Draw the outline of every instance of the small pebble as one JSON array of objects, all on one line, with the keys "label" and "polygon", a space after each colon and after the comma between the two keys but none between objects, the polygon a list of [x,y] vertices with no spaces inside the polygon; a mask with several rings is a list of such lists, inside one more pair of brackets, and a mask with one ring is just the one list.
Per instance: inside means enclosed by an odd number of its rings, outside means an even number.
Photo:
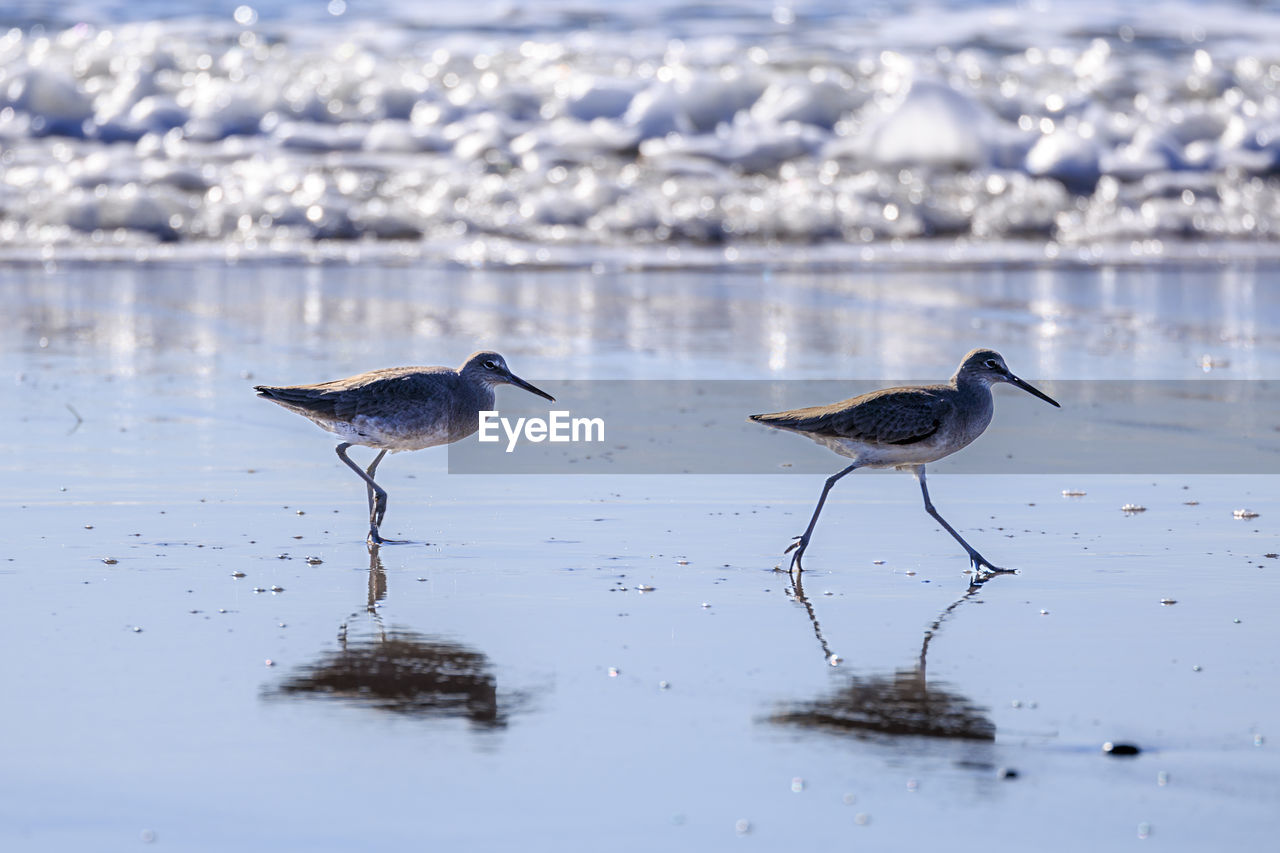
[{"label": "small pebble", "polygon": [[279,593],[284,591],[284,588],[277,585],[273,585],[270,590],[274,593]]},{"label": "small pebble", "polygon": [[266,659],[264,664],[268,667],[270,667],[274,666],[274,661],[271,659]]},{"label": "small pebble", "polygon": [[996,773],[998,779],[1013,779],[1017,778],[1019,774],[1016,769],[1007,767],[1000,767]]},{"label": "small pebble", "polygon": [[873,560],[873,565],[884,565],[886,561],[882,560]]},{"label": "small pebble", "polygon": [[235,571],[230,575],[234,578],[243,578],[247,575],[243,572],[239,571]]},{"label": "small pebble", "polygon": [[1121,507],[1122,512],[1129,513],[1138,513],[1146,511],[1146,507],[1137,504],[1127,503]]},{"label": "small pebble", "polygon": [[114,558],[109,557],[107,558],[103,558],[102,561],[105,564],[110,565],[114,565],[118,563],[118,560]]},{"label": "small pebble", "polygon": [[1103,753],[1113,756],[1135,756],[1141,753],[1141,749],[1134,744],[1105,742],[1102,747]]},{"label": "small pebble", "polygon": [[1247,520],[1259,517],[1259,513],[1254,512],[1248,509],[1238,509],[1233,511],[1233,517],[1236,519]]},{"label": "small pebble", "polygon": [[131,629],[135,633],[140,633],[144,630],[139,626],[136,626]]},{"label": "small pebble", "polygon": [[319,565],[324,563],[323,559],[313,556],[308,556],[305,558],[305,562],[310,565]]},{"label": "small pebble", "polygon": [[1049,615],[1049,611],[1046,609],[1042,609],[1039,611],[1040,615]]},{"label": "small pebble", "polygon": [[1160,605],[1168,606],[1173,605],[1177,603],[1177,599],[1167,598],[1168,597],[1160,599]]},{"label": "small pebble", "polygon": [[608,667],[608,676],[612,678],[616,677],[620,674],[620,670],[615,667]]},{"label": "small pebble", "polygon": [[1081,490],[1066,489],[1061,492],[1063,497],[1078,497],[1085,496],[1086,492]]},{"label": "small pebble", "polygon": [[688,560],[678,560],[676,565],[686,566],[690,564]]},{"label": "small pebble", "polygon": [[843,662],[843,658],[839,655],[834,653],[829,656],[828,660],[828,664],[832,667],[837,667]]},{"label": "small pebble", "polygon": [[656,587],[644,584],[640,584],[635,587],[636,590],[642,593],[655,591]]},{"label": "small pebble", "polygon": [[670,683],[665,680],[659,682],[659,689],[666,690],[670,689]]},{"label": "small pebble", "polygon": [[1195,672],[1201,672],[1202,670],[1201,666],[1197,665],[1193,665],[1192,667],[1192,671]]}]

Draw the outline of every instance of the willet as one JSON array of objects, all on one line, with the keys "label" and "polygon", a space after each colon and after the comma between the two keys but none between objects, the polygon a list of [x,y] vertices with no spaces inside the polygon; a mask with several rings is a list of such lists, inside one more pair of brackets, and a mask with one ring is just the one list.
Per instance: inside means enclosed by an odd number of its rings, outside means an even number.
[{"label": "willet", "polygon": [[[436,367],[404,367],[375,370],[344,379],[316,384],[278,387],[254,386],[259,395],[301,415],[344,440],[335,448],[340,459],[366,482],[370,515],[369,543],[389,543],[378,533],[387,507],[387,493],[374,479],[377,467],[387,452],[411,451],[455,442],[478,431],[478,412],[494,409],[496,385],[515,385],[553,402],[555,398],[512,374],[502,355],[488,350],[473,353],[460,368]],[[354,444],[379,449],[379,453],[364,471],[347,456],[346,450]]]},{"label": "willet", "polygon": [[965,447],[982,434],[992,419],[994,405],[990,385],[1001,382],[1012,384],[1059,408],[1058,403],[1011,372],[1000,354],[990,349],[976,349],[967,354],[948,384],[883,389],[830,405],[750,416],[752,420],[769,426],[799,433],[854,461],[848,467],[828,478],[807,528],[787,550],[794,550],[790,570],[803,570],[801,560],[826,499],[836,482],[858,468],[895,468],[913,471],[920,484],[926,511],[965,548],[975,571],[1009,572],[992,564],[970,545],[940,515],[929,498],[924,466]]}]

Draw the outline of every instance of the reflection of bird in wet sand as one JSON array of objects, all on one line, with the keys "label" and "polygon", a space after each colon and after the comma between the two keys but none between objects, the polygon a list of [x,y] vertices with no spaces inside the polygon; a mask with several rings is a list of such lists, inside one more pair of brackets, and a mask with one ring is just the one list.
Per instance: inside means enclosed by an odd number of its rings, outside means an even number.
[{"label": "reflection of bird in wet sand", "polygon": [[787,550],[794,550],[790,570],[802,570],[801,560],[829,492],[838,480],[860,467],[911,469],[920,483],[926,511],[964,547],[974,568],[991,572],[1009,571],[995,566],[968,544],[938,513],[930,500],[925,477],[925,465],[960,450],[981,435],[991,421],[994,409],[991,385],[1002,382],[1012,384],[1056,406],[1060,404],[1010,372],[1001,355],[990,349],[976,349],[967,354],[948,384],[884,389],[830,405],[750,416],[752,421],[802,434],[854,462],[827,480],[807,529]]},{"label": "reflection of bird in wet sand", "polygon": [[[963,595],[942,611],[926,630],[916,665],[887,675],[849,675],[843,687],[820,699],[789,704],[769,717],[770,722],[832,732],[859,735],[912,735],[961,740],[994,741],[995,729],[985,710],[940,682],[928,682],[926,674],[929,646],[943,623],[959,606],[973,597],[985,582],[996,575],[988,575],[973,583]],[[805,595],[801,572],[792,574],[791,596],[805,608],[825,657],[832,665],[840,661],[832,653],[823,634],[813,606]]]},{"label": "reflection of bird in wet sand", "polygon": [[370,637],[352,638],[345,622],[339,632],[339,648],[303,669],[266,694],[270,696],[321,697],[340,699],[399,714],[418,717],[465,717],[472,725],[484,729],[505,728],[510,711],[523,700],[519,694],[499,692],[488,656],[462,644],[401,629],[383,630],[376,606],[386,595],[386,577],[376,545],[370,549],[370,571],[366,612],[372,616],[376,629]]},{"label": "reflection of bird in wet sand", "polygon": [[[406,367],[375,370],[337,381],[297,386],[254,386],[259,395],[303,416],[343,439],[336,449],[341,460],[366,482],[370,516],[369,543],[374,544],[389,542],[378,534],[387,505],[387,493],[373,478],[385,453],[415,450],[452,443],[474,434],[479,428],[478,412],[495,409],[495,386],[510,383],[554,402],[553,397],[514,375],[500,354],[488,350],[472,354],[460,368],[436,367]],[[380,450],[367,469],[361,470],[345,453],[355,443]]]}]

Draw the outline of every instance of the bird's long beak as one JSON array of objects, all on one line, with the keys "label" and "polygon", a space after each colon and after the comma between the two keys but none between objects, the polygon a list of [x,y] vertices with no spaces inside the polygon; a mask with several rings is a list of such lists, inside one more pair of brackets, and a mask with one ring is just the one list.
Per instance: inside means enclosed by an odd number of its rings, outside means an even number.
[{"label": "bird's long beak", "polygon": [[1059,403],[1030,384],[1011,373],[1006,373],[1006,381],[1011,384],[1047,402],[1056,407],[1061,407]]},{"label": "bird's long beak", "polygon": [[508,371],[506,375],[506,379],[508,383],[528,391],[555,403],[555,398],[531,384],[521,379]]}]

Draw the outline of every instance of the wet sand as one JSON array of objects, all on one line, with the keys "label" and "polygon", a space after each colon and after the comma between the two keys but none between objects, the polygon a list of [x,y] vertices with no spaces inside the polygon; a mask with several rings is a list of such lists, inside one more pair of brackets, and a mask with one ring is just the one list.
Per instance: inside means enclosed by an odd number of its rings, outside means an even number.
[{"label": "wet sand", "polygon": [[[4,272],[1,356],[17,427],[4,436],[0,589],[9,603],[0,841],[9,850],[129,849],[146,840],[189,850],[435,846],[618,850],[831,847],[999,849],[1120,849],[1146,835],[1166,849],[1263,848],[1280,828],[1274,748],[1278,722],[1276,478],[1203,475],[955,475],[930,480],[937,507],[987,557],[1020,570],[970,591],[963,552],[922,512],[917,486],[907,475],[849,476],[831,495],[798,588],[774,568],[811,511],[822,476],[450,476],[444,450],[388,457],[379,472],[392,497],[383,533],[417,543],[366,552],[364,494],[320,430],[253,397],[252,383],[318,381],[388,364],[456,362],[480,345],[500,348],[515,371],[555,394],[555,379],[946,377],[970,345],[993,345],[1027,379],[1194,379],[1209,353],[1226,379],[1271,379],[1280,376],[1279,301],[1251,270],[878,272],[849,276],[715,272],[607,274],[314,266],[14,269]],[[1105,741],[1139,746],[1138,756],[1104,755]]]}]

